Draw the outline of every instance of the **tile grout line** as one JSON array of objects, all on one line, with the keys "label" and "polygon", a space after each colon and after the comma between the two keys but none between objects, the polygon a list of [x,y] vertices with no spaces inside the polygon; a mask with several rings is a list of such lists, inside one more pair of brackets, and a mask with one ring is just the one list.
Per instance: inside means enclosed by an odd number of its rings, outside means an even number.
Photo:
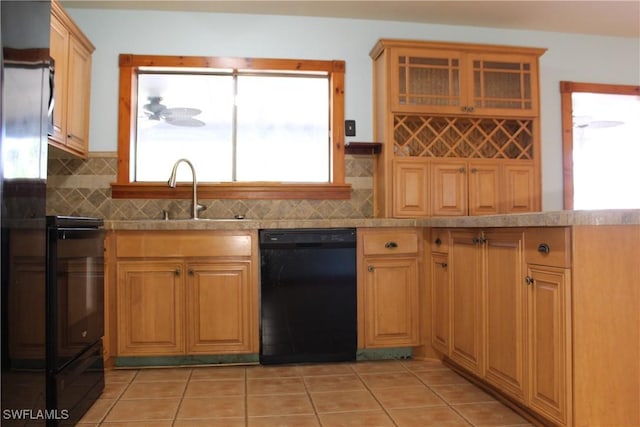
[{"label": "tile grout line", "polygon": [[[369,386],[360,375],[360,374],[361,373],[356,371],[356,374],[367,390],[374,399],[380,406],[389,419],[390,419],[394,426],[398,427],[398,425],[394,418],[391,415],[387,409],[379,400],[375,395]],[[405,371],[408,371],[405,366],[401,364],[401,365]],[[386,372],[382,372],[380,373],[384,373]]]},{"label": "tile grout line", "polygon": [[183,404],[187,389],[191,381],[191,378],[193,374],[193,368],[189,368],[189,374],[185,382],[185,386],[179,401],[178,405],[174,414],[173,419],[171,423],[172,427],[174,427],[177,422],[178,421],[177,416]]},{"label": "tile grout line", "polygon": [[135,379],[138,375],[140,371],[137,368],[134,375],[131,378],[126,384],[126,385],[120,394],[114,401],[113,403],[105,413],[99,420],[96,425],[100,426],[107,421],[106,420],[106,419],[116,405],[121,399],[129,388]]},{"label": "tile grout line", "polygon": [[311,395],[311,391],[310,391],[304,376],[302,372],[301,377],[304,385],[307,396],[312,406],[316,420],[317,420],[319,426],[322,427],[322,422],[315,403]]}]

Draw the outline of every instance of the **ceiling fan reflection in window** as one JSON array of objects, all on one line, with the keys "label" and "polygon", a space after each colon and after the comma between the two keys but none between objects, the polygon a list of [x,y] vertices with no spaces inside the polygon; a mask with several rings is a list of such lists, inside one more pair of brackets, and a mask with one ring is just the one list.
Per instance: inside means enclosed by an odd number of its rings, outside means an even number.
[{"label": "ceiling fan reflection in window", "polygon": [[589,128],[606,128],[619,126],[624,124],[624,122],[615,120],[595,120],[590,116],[577,116],[573,115],[573,124],[574,128],[582,128],[580,129]]},{"label": "ceiling fan reflection in window", "polygon": [[188,127],[200,127],[205,125],[204,122],[194,117],[202,113],[201,109],[180,107],[169,108],[165,105],[161,103],[162,98],[158,96],[151,96],[147,98],[149,102],[143,106],[143,111],[149,120],[162,121],[175,126]]}]

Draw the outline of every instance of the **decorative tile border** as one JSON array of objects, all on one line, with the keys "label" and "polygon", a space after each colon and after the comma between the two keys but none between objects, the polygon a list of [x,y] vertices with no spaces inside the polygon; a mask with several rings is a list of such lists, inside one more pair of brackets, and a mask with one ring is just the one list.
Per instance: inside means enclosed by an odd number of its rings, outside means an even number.
[{"label": "decorative tile border", "polygon": [[[116,180],[117,157],[115,152],[90,153],[88,160],[50,156],[48,164],[47,197],[47,214],[56,215],[93,216],[113,220],[134,219],[138,220],[151,219],[162,219],[162,210],[167,210],[171,218],[189,218],[190,200],[122,199],[111,199],[111,183]],[[261,219],[317,219],[340,218],[371,218],[373,214],[373,156],[346,155],[345,160],[346,181],[352,185],[352,196],[350,200],[202,200],[207,208],[202,214],[202,218],[231,218],[235,215],[240,214],[248,218]]]}]

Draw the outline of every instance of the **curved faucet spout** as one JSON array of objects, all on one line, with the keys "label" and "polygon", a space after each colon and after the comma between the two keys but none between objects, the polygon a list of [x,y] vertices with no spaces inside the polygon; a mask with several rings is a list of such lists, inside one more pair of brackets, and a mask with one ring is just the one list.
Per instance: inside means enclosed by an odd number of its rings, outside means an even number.
[{"label": "curved faucet spout", "polygon": [[189,160],[182,158],[175,162],[172,169],[171,174],[167,182],[169,187],[175,188],[177,184],[177,170],[180,163],[186,163],[190,167],[192,175],[192,190],[193,188],[191,213],[192,219],[198,219],[198,210],[204,210],[204,206],[198,204],[197,199],[197,182],[195,169],[193,165]]}]

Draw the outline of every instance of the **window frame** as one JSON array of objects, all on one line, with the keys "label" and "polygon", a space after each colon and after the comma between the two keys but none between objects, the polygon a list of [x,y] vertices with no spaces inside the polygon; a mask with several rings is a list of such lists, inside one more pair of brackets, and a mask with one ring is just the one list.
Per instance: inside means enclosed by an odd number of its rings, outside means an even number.
[{"label": "window frame", "polygon": [[344,147],[344,92],[345,62],[338,60],[311,60],[220,57],[147,55],[119,54],[118,144],[117,149],[118,162],[116,182],[111,184],[113,199],[190,199],[192,195],[190,183],[178,183],[177,188],[169,188],[166,184],[155,182],[132,182],[130,171],[135,134],[137,95],[137,77],[139,67],[177,67],[277,71],[319,71],[328,73],[330,90],[329,111],[331,169],[330,173],[331,183],[282,183],[260,182],[198,183],[198,198],[203,199],[349,199],[351,195],[351,186],[345,182]]}]

